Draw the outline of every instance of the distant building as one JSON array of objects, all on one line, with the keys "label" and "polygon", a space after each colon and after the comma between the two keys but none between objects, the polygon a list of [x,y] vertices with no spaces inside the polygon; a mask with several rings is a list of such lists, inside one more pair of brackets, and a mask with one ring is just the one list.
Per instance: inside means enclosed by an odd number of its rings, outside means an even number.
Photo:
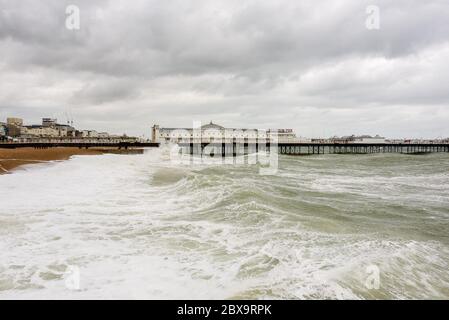
[{"label": "distant building", "polygon": [[7,134],[7,124],[5,123],[0,122],[0,140],[2,140],[6,138]]},{"label": "distant building", "polygon": [[6,128],[7,134],[8,136],[15,137],[19,137],[21,134],[21,127],[23,124],[23,120],[20,118],[7,118],[7,122],[6,124],[7,130]]},{"label": "distant building", "polygon": [[[42,127],[45,128],[53,128],[57,130],[58,132],[58,137],[75,137],[76,135],[75,136],[76,129],[70,125],[58,124],[56,118],[42,118]],[[54,134],[53,131],[52,134]]]},{"label": "distant building", "polygon": [[57,119],[49,118],[42,118],[42,126],[45,127],[53,127],[57,125]]},{"label": "distant building", "polygon": [[60,134],[58,129],[51,127],[46,127],[39,125],[31,125],[27,126],[23,126],[21,129],[21,135],[31,136],[40,137],[60,137]]},{"label": "distant building", "polygon": [[297,136],[296,135],[293,130],[294,129],[279,129],[275,130],[269,130],[267,131],[269,136],[273,133],[276,135],[277,135],[279,142],[297,142],[298,140]]},{"label": "distant building", "polygon": [[22,118],[7,118],[7,123],[0,122],[0,139],[3,140],[9,139],[9,136],[15,140],[30,141],[34,141],[42,139],[51,140],[49,139],[60,140],[68,139],[72,141],[75,139],[83,139],[85,138],[94,141],[100,139],[108,139],[108,141],[113,141],[118,142],[126,140],[127,141],[137,141],[138,138],[122,136],[112,136],[105,132],[100,133],[94,130],[88,130],[78,131],[72,126],[74,121],[68,121],[67,124],[59,124],[55,118],[42,118],[42,123],[38,125],[24,125]]},{"label": "distant building", "polygon": [[364,135],[360,136],[350,135],[352,136],[334,137],[329,140],[334,143],[354,143],[367,144],[371,143],[373,144],[386,143],[386,139],[385,138],[378,135],[377,135],[373,137],[369,135]]},{"label": "distant building", "polygon": [[83,130],[81,133],[81,137],[84,138],[99,138],[99,133],[97,131],[93,130]]},{"label": "distant building", "polygon": [[364,135],[362,136],[354,137],[354,143],[372,143],[377,144],[381,143],[381,144],[386,142],[385,137],[380,137],[382,136],[377,135],[373,137],[368,135]]},{"label": "distant building", "polygon": [[295,141],[296,135],[292,129],[266,130],[226,128],[222,126],[215,124],[212,121],[208,124],[204,125],[197,129],[187,128],[162,128],[155,124],[152,128],[152,142],[185,142],[204,143],[223,142],[227,143],[234,142],[243,142],[254,143],[257,141],[262,141],[273,140],[276,135],[279,141]]},{"label": "distant building", "polygon": [[15,126],[17,127],[21,127],[23,124],[23,119],[19,118],[7,118],[7,125]]},{"label": "distant building", "polygon": [[57,124],[53,127],[59,131],[59,136],[62,137],[75,137],[75,135],[76,129],[69,125],[65,125]]},{"label": "distant building", "polygon": [[98,138],[99,136],[98,132],[94,130],[89,130],[88,137],[91,138]]}]

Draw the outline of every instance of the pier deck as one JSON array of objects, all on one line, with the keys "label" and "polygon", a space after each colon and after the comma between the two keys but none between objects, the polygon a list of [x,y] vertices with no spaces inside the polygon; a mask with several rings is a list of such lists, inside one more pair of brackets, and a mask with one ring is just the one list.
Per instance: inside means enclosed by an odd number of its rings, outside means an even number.
[{"label": "pier deck", "polygon": [[87,148],[85,149],[96,147],[116,147],[120,149],[136,148],[151,147],[159,147],[159,143],[147,142],[144,143],[140,142],[115,142],[117,143],[109,142],[20,142],[22,143],[16,142],[11,143],[0,143],[0,148],[9,148],[7,149],[24,148],[26,147],[31,148],[42,149],[60,147],[68,147]]},{"label": "pier deck", "polygon": [[185,153],[196,154],[206,154],[220,154],[223,156],[229,155],[230,156],[242,155],[256,153],[261,150],[269,150],[274,147],[278,147],[278,154],[297,155],[328,154],[363,154],[386,153],[419,154],[426,153],[449,152],[449,144],[404,143],[397,143],[393,144],[385,143],[380,144],[362,143],[279,143],[277,144],[237,143],[178,143]]},{"label": "pier deck", "polygon": [[285,144],[281,143],[278,146],[278,153],[283,154],[359,154],[388,153],[418,154],[423,153],[449,152],[449,144],[387,144],[389,143],[377,144],[347,143],[346,144],[338,143],[303,143],[293,144],[289,143]]},{"label": "pier deck", "polygon": [[[255,153],[262,150],[270,151],[271,148],[277,147],[279,154],[296,155],[327,154],[358,154],[391,153],[416,154],[426,153],[449,152],[449,144],[425,143],[396,143],[392,144],[388,143],[377,144],[365,143],[280,143],[276,144],[268,143],[264,144],[250,143],[182,143],[177,144],[184,149],[184,153],[197,154],[215,154],[224,156],[229,155],[241,155]],[[158,147],[161,145],[156,142],[120,142],[116,143],[108,142],[31,142],[18,143],[0,143],[0,148],[23,148],[27,147],[41,149],[59,147],[74,147],[83,148],[106,147],[116,147],[120,149],[152,147]]]}]

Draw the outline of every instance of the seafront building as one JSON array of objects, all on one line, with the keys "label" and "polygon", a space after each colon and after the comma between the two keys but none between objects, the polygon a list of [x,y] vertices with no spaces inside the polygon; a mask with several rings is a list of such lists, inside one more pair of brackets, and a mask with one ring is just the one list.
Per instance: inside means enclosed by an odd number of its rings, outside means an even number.
[{"label": "seafront building", "polygon": [[7,123],[0,122],[0,141],[3,140],[5,140],[7,135]]},{"label": "seafront building", "polygon": [[45,127],[53,127],[58,125],[57,123],[57,119],[51,118],[43,118],[42,121],[42,126]]},{"label": "seafront building", "polygon": [[85,141],[94,142],[98,141],[109,142],[115,142],[126,141],[131,142],[139,140],[134,137],[111,135],[106,132],[98,132],[95,130],[78,130],[73,127],[73,121],[69,124],[61,124],[57,122],[57,119],[51,118],[42,118],[42,123],[38,125],[24,125],[23,119],[19,118],[7,118],[7,123],[0,123],[0,140],[5,141],[30,142],[43,141],[47,142],[52,141],[70,140],[71,141]]},{"label": "seafront building", "polygon": [[13,125],[19,127],[21,127],[23,124],[23,119],[19,118],[13,118],[9,117],[11,118],[7,118],[7,125]]},{"label": "seafront building", "polygon": [[20,136],[21,130],[21,128],[23,124],[23,120],[19,118],[7,118],[6,129],[7,127],[7,135],[13,137]]},{"label": "seafront building", "polygon": [[9,136],[16,137],[26,138],[41,137],[50,137],[55,138],[59,137],[62,138],[71,137],[75,137],[76,132],[75,128],[69,125],[61,124],[57,123],[57,119],[43,118],[42,120],[42,124],[38,125],[23,125],[17,126],[20,132]]},{"label": "seafront building", "polygon": [[330,139],[331,142],[340,143],[352,143],[367,144],[365,143],[380,144],[388,142],[385,138],[378,135],[374,136],[375,137],[368,135],[363,135],[359,136],[351,135],[352,136],[334,137]]},{"label": "seafront building", "polygon": [[152,130],[152,142],[167,142],[177,143],[181,142],[204,143],[213,143],[220,142],[224,143],[241,142],[254,143],[264,141],[283,141],[281,142],[297,141],[298,139],[292,129],[265,130],[253,129],[227,128],[211,122],[198,128],[164,128],[157,125],[153,125]]}]

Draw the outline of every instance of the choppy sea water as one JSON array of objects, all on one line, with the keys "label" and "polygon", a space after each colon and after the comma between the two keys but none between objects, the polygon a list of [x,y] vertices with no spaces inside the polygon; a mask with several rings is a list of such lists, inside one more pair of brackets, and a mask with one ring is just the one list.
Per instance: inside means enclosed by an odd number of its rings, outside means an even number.
[{"label": "choppy sea water", "polygon": [[353,155],[280,156],[278,174],[270,176],[260,175],[258,165],[181,165],[171,163],[163,150],[152,149],[141,155],[77,156],[68,161],[27,167],[12,174],[0,176],[0,299],[23,298],[51,299],[116,298],[189,299],[266,299],[358,299],[449,298],[449,154],[409,155],[391,154]]}]

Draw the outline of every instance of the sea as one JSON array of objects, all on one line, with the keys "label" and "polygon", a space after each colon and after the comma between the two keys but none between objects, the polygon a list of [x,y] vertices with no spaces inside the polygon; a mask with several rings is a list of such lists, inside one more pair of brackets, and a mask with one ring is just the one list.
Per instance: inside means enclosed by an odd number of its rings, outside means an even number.
[{"label": "sea", "polygon": [[142,155],[122,155],[76,156],[68,160],[22,167],[13,173],[0,176],[0,299],[323,299],[449,299],[449,154],[443,153],[413,155],[399,154],[279,156],[276,170],[271,174],[260,174],[262,164],[245,161],[229,163],[192,161],[192,163],[172,161],[168,148],[146,149]]}]

